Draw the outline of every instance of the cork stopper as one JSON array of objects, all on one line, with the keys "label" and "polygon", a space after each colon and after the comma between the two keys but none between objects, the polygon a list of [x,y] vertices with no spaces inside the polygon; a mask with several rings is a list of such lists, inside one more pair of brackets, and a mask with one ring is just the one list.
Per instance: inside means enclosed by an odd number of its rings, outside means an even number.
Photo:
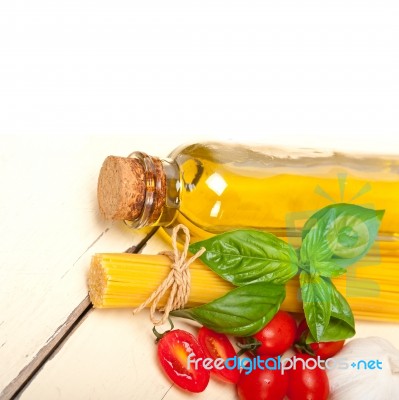
[{"label": "cork stopper", "polygon": [[110,156],[106,158],[100,171],[97,190],[98,201],[101,214],[107,219],[116,220],[124,220],[131,221],[131,226],[137,228],[154,224],[158,221],[164,208],[166,196],[166,178],[164,168],[161,160],[155,157],[152,157],[140,152],[134,152],[128,158],[122,157]]},{"label": "cork stopper", "polygon": [[108,156],[105,160],[100,171],[97,190],[98,201],[101,214],[107,219],[114,220],[134,220],[139,217],[144,206],[146,188],[145,179],[145,172],[142,164],[137,158],[128,158],[112,156]]}]

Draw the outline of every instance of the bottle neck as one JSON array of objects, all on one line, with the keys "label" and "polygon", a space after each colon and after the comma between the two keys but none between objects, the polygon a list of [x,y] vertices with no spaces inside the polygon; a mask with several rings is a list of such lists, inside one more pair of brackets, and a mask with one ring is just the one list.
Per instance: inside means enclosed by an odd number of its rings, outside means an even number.
[{"label": "bottle neck", "polygon": [[144,187],[144,197],[141,211],[137,218],[131,221],[127,221],[127,224],[134,228],[141,228],[147,226],[166,226],[171,224],[175,217],[180,204],[180,199],[181,179],[179,167],[175,161],[171,159],[161,159],[153,157],[141,152],[134,152],[128,156],[138,161],[142,167],[143,171]]}]

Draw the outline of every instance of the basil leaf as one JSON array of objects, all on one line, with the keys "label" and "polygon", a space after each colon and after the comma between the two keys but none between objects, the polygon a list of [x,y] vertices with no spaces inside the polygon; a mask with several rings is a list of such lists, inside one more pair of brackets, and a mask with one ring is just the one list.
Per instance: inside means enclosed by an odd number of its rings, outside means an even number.
[{"label": "basil leaf", "polygon": [[341,267],[334,262],[332,261],[315,261],[311,263],[312,266],[314,271],[315,271],[320,275],[324,277],[336,277],[346,273],[346,269]]},{"label": "basil leaf", "polygon": [[328,206],[324,207],[317,211],[308,218],[304,225],[302,229],[302,241],[305,240],[305,239],[307,235],[310,231],[316,224],[319,220],[321,220],[324,215],[328,213],[330,209],[336,206],[336,204],[333,204]]},{"label": "basil leaf", "polygon": [[201,247],[205,247],[206,251],[200,258],[207,266],[224,279],[237,286],[240,286],[255,282],[268,282],[277,284],[281,284],[286,282],[294,276],[298,270],[298,259],[295,249],[290,245],[272,234],[253,230],[237,230],[218,235],[206,240],[192,244],[189,249],[192,253],[196,253]]},{"label": "basil leaf", "polygon": [[[331,316],[330,321],[325,331],[319,340],[320,341],[333,341],[344,340],[352,337],[356,334],[355,327],[355,321],[350,306],[344,297],[340,294],[331,281],[327,281],[331,286]],[[306,343],[312,343],[317,341],[310,333],[306,339]]]},{"label": "basil leaf", "polygon": [[353,332],[354,335],[355,331],[355,322],[353,314],[350,306],[345,298],[336,288],[331,281],[331,307],[332,305],[331,311],[331,315],[335,318],[339,319],[345,323]]},{"label": "basil leaf", "polygon": [[[331,317],[328,325],[323,335],[318,341],[321,342],[329,342],[334,341],[345,340],[354,336],[355,334],[355,329],[346,324],[345,322],[335,317]],[[306,339],[307,344],[318,342],[317,341],[310,332]]]},{"label": "basil leaf", "polygon": [[305,264],[311,264],[315,261],[326,261],[333,260],[339,267],[344,268],[356,262],[366,254],[376,239],[384,211],[378,211],[351,204],[336,204],[324,208],[313,215],[307,222],[304,227],[303,234],[303,241],[300,252],[301,262]]},{"label": "basil leaf", "polygon": [[331,314],[331,292],[329,283],[324,280],[323,278],[318,275],[312,275],[304,271],[302,271],[300,275],[300,283],[304,312],[309,329],[316,341],[320,341],[320,339],[323,335],[329,323]]},{"label": "basil leaf", "polygon": [[278,310],[285,297],[285,286],[261,282],[257,282],[233,289],[225,295],[209,303],[199,306],[191,308],[173,311],[170,315],[191,319],[197,321],[208,328],[218,332],[239,336],[247,336],[252,335],[259,331],[267,323],[271,320]]}]

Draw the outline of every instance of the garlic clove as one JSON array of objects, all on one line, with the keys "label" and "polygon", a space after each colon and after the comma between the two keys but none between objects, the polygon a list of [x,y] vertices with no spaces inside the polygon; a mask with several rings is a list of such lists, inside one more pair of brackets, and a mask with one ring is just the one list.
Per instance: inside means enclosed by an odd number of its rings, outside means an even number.
[{"label": "garlic clove", "polygon": [[386,340],[378,337],[354,339],[346,344],[342,350],[333,359],[335,360],[334,364],[339,366],[327,371],[329,377],[331,394],[329,399],[336,400],[352,400],[356,399],[369,400],[382,400],[399,399],[399,350]]}]

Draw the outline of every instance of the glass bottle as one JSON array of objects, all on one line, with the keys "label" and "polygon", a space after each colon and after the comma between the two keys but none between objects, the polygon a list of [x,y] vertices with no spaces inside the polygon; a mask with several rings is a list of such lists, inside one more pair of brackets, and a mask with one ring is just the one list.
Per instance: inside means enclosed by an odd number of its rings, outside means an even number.
[{"label": "glass bottle", "polygon": [[178,223],[183,223],[189,227],[192,233],[192,241],[204,239],[213,234],[240,228],[252,228],[268,231],[279,236],[294,237],[300,235],[301,228],[308,217],[322,207],[339,202],[353,203],[385,211],[380,231],[380,238],[387,240],[399,240],[399,156],[358,155],[305,149],[291,149],[210,142],[182,146],[173,151],[168,158],[160,159],[137,151],[126,158],[110,156],[104,161],[98,181],[98,199],[101,212],[108,219],[128,220],[134,228],[149,226],[171,227]]}]

